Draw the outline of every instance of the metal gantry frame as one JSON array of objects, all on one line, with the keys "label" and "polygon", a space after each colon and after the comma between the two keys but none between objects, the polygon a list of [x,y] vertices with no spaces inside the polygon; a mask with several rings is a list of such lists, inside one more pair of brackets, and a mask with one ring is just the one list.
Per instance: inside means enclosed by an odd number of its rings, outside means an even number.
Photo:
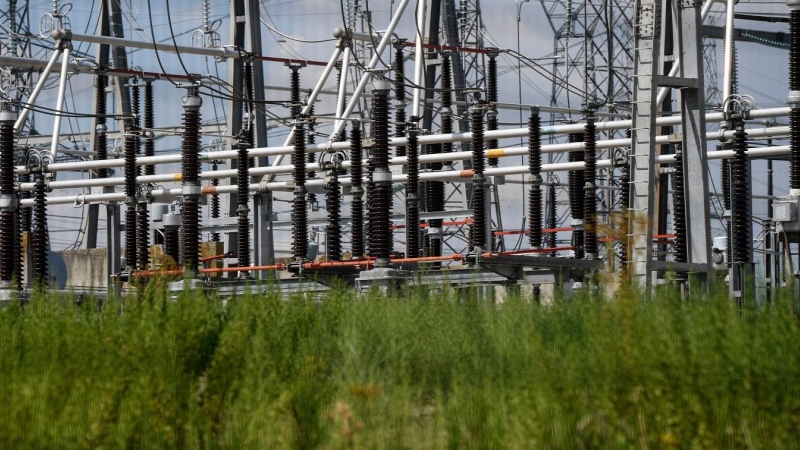
[{"label": "metal gantry frame", "polygon": [[[482,83],[483,72],[474,68],[486,54],[495,59],[500,51],[482,49],[478,1],[428,0],[419,2],[413,15],[419,31],[412,42],[401,41],[395,32],[403,17],[411,15],[410,0],[400,0],[385,30],[372,37],[349,28],[334,30],[335,43],[321,75],[305,100],[294,99],[295,122],[282,146],[267,146],[264,104],[264,61],[276,60],[262,55],[258,0],[232,0],[230,45],[222,48],[144,43],[122,37],[120,4],[111,0],[101,2],[100,34],[88,36],[55,27],[56,48],[49,62],[2,56],[2,64],[45,69],[27,101],[32,106],[52,71],[59,68],[60,82],[50,150],[34,166],[18,165],[12,170],[20,175],[35,174],[37,180],[16,182],[12,194],[4,183],[2,208],[10,213],[39,204],[44,195],[49,205],[77,203],[90,209],[86,248],[95,248],[99,205],[106,205],[109,273],[118,281],[161,275],[179,275],[192,280],[207,274],[272,274],[285,271],[324,284],[339,276],[364,288],[393,289],[405,282],[440,283],[449,276],[459,284],[471,276],[480,282],[505,284],[577,282],[573,287],[599,282],[595,274],[614,253],[603,250],[597,219],[597,191],[609,190],[595,177],[598,171],[630,166],[628,213],[622,243],[627,247],[624,271],[647,293],[655,286],[654,272],[676,271],[693,274],[692,281],[706,282],[712,267],[709,215],[708,160],[765,157],[797,153],[795,145],[707,152],[707,139],[741,140],[745,122],[794,114],[800,89],[790,94],[790,108],[747,109],[737,116],[737,126],[717,134],[708,132],[705,123],[731,121],[730,111],[706,112],[703,74],[702,23],[711,6],[690,0],[635,0],[632,11],[633,46],[628,46],[611,32],[598,42],[613,50],[606,62],[606,82],[597,80],[599,43],[584,47],[584,91],[605,92],[606,100],[624,97],[614,54],[627,51],[633,62],[631,120],[619,120],[616,106],[587,97],[581,108],[533,107],[529,127],[494,129],[493,113],[508,106],[490,92],[485,102],[477,92],[471,111],[463,88]],[[140,138],[151,138],[152,129],[139,130],[130,113],[139,110],[128,91],[129,79],[146,76],[127,71],[127,47],[227,58],[233,95],[229,102],[228,135],[238,135],[226,151],[200,151],[199,86],[208,80],[187,74],[183,154],[141,156],[133,152]],[[106,99],[105,78],[113,80],[121,133],[126,139],[126,158],[56,163],[68,72],[97,75],[96,95]],[[163,270],[129,256],[125,270],[120,267],[121,207],[123,201],[132,212],[151,202],[181,207],[183,268]],[[527,174],[530,182],[530,203],[540,217],[518,232],[531,235],[531,249],[509,252],[494,248],[491,240],[511,231],[493,225],[493,178]],[[654,232],[652,214],[659,206],[656,194],[660,168],[678,162],[673,169],[691,182],[675,193],[684,212],[672,219],[686,221],[675,227],[687,249],[680,261],[657,261],[653,253]],[[377,71],[390,45],[399,53],[406,44],[415,51],[410,124],[399,124],[397,137],[388,136],[388,84]],[[584,205],[586,213],[564,229],[542,229],[541,185],[548,185],[542,175],[555,172],[583,174],[586,184],[572,186],[573,203]],[[338,231],[349,228],[352,218],[340,217],[340,187],[360,198],[364,182],[367,187],[370,247],[367,252],[342,259]],[[308,226],[306,193],[327,191],[328,220],[324,224],[335,250],[326,261],[316,261],[307,248]],[[333,129],[327,143],[314,144],[302,138],[315,119],[314,106],[333,70],[340,70]],[[469,245],[437,255],[421,254],[420,228],[442,225],[472,228]],[[609,7],[566,2],[564,38],[578,38],[571,26],[583,19],[584,41],[599,22],[614,24]],[[463,184],[466,201],[461,212],[429,207],[416,188],[442,182]],[[444,119],[455,117],[453,133],[433,133],[434,90],[438,86],[434,60],[443,63],[445,104]],[[195,253],[194,240],[205,231],[229,233],[225,252],[204,258]],[[273,229],[290,226],[294,233],[293,261],[287,265],[275,261]],[[581,134],[574,142],[495,148],[499,139]],[[373,42],[372,56],[349,93],[354,41]],[[96,66],[90,69],[70,61],[72,41],[97,43]],[[201,197],[221,196],[227,216],[200,227]],[[291,221],[279,222],[272,209],[273,194],[294,192],[294,213]],[[797,135],[794,125],[747,129],[747,139],[771,139]],[[91,145],[105,140],[105,100],[95,103]],[[584,114],[580,123],[539,126],[539,113]],[[584,238],[564,247],[544,246],[542,235],[566,230]],[[670,88],[678,93],[680,115],[659,117],[658,111]],[[341,133],[351,121],[360,134],[362,122],[370,125],[371,135],[356,142],[340,140]],[[408,258],[392,250],[392,229],[406,227]],[[182,173],[138,173],[138,167],[182,162]],[[404,213],[391,214],[393,186],[406,183]],[[376,112],[372,121],[353,116],[364,98],[372,98]],[[541,163],[542,154],[581,153],[575,161]],[[58,180],[58,172],[94,170],[89,180]],[[525,155],[539,162],[522,165],[497,165],[494,160]],[[252,217],[253,246],[238,245],[237,238]],[[199,173],[199,160],[226,161],[226,168]],[[127,218],[127,248],[146,242],[129,235],[142,225]],[[85,187],[92,191],[77,198],[44,191]],[[732,44],[734,1],[728,1],[727,46]],[[726,58],[724,92],[730,93],[733,59]],[[731,272],[734,293],[743,297],[742,273]],[[435,269],[451,261],[461,262],[462,269],[446,274]],[[13,125],[20,131],[32,107],[24,107]],[[208,279],[208,283],[243,283],[249,277]],[[679,145],[679,155],[657,153],[660,145]],[[125,177],[106,177],[105,169],[125,166]],[[421,281],[412,281],[412,273],[421,268],[434,271]],[[433,152],[437,145],[461,144],[460,151]],[[665,32],[675,33],[673,49],[660,45]],[[0,282],[6,289],[10,271],[4,258]],[[679,132],[659,136],[660,126],[679,126]],[[611,150],[631,147],[626,158],[611,157]],[[776,218],[784,231],[794,226],[791,219]],[[223,259],[229,267],[207,267],[205,262]],[[325,155],[316,163],[305,158],[316,152]],[[180,180],[182,188],[154,186]],[[201,186],[201,180],[223,180],[219,185]],[[17,200],[20,193],[34,191],[34,198]],[[356,185],[343,172],[356,169]],[[490,126],[484,133],[482,120],[488,111]],[[3,249],[9,248],[9,233],[3,232]],[[464,170],[454,170],[451,161],[462,161]],[[544,257],[574,251],[575,257]],[[398,98],[395,108],[406,108],[405,98]],[[293,155],[293,165],[282,163],[286,154]],[[324,173],[324,178],[305,176],[311,171]],[[163,225],[175,226],[175,220],[164,217]],[[631,138],[613,138],[628,129]],[[367,148],[367,160],[362,161],[361,144]],[[393,166],[406,166],[406,172],[389,170]],[[449,47],[437,45],[440,33]],[[407,150],[393,157],[390,148]],[[781,203],[791,211],[794,199]],[[39,265],[34,275],[45,281]],[[252,167],[236,159],[255,160]],[[113,187],[125,185],[125,192],[115,192]],[[33,247],[43,249],[40,236]],[[476,46],[467,53],[462,44]],[[672,58],[671,69],[661,63]],[[162,78],[154,73],[148,83]]]}]

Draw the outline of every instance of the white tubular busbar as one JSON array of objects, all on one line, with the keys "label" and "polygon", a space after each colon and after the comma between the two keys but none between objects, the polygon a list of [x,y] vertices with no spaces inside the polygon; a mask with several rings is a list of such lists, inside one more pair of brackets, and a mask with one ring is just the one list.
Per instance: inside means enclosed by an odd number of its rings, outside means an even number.
[{"label": "white tubular busbar", "polygon": [[[123,159],[118,158],[101,161],[85,161],[47,164],[47,172],[122,167],[124,163]],[[425,144],[469,141],[472,137],[471,132],[420,136],[419,145]],[[275,156],[286,155],[293,151],[293,146],[286,145],[273,147],[257,148],[249,150],[249,157]],[[484,132],[485,139],[498,139],[517,138],[528,135],[528,128],[517,128]],[[584,125],[579,123],[544,127],[540,130],[543,135],[560,135],[584,131]],[[790,107],[752,110],[749,114],[749,119],[754,120],[790,115]],[[137,165],[177,163],[181,161],[181,154],[171,154],[137,158]],[[330,149],[337,151],[350,149],[350,142],[336,142],[332,144],[325,143],[306,146],[307,152],[321,152]],[[237,151],[230,150],[210,153],[199,153],[201,161],[237,159]],[[597,122],[597,132],[625,129],[631,126],[631,120],[619,121]],[[767,128],[768,132],[763,132],[758,129],[748,129],[748,137],[776,137],[785,135],[786,127]],[[582,144],[553,144],[543,146],[543,152],[556,152],[582,149]],[[628,139],[615,139],[617,140],[598,141],[598,147],[603,148],[624,147],[630,145]],[[657,125],[677,125],[681,122],[679,116],[657,118]],[[407,146],[407,138],[390,138],[389,146]],[[711,113],[706,115],[706,121],[722,121],[723,113]],[[444,161],[456,158],[464,152],[444,154],[449,156]],[[17,166],[16,173],[27,173],[25,166]],[[720,136],[715,132],[706,134],[711,139],[716,139]],[[666,143],[667,136],[659,136],[657,142]],[[422,155],[419,162],[424,162],[424,158],[431,155]]]},{"label": "white tubular busbar", "polygon": [[65,98],[66,85],[68,80],[69,59],[70,51],[70,47],[68,44],[64,49],[62,55],[62,62],[56,108],[56,114],[54,119],[51,148],[50,152],[52,160],[55,161],[57,154]]},{"label": "white tubular busbar", "polygon": [[[124,201],[125,197],[124,193],[109,193],[107,194],[92,194],[72,196],[48,197],[47,201],[48,205],[67,204],[74,204],[81,205],[95,203]],[[428,181],[472,182],[474,174],[472,170],[421,173],[419,177],[421,182]],[[783,155],[790,153],[790,145],[749,149],[746,154],[750,158],[759,158]],[[541,173],[583,170],[585,162],[568,162],[542,165]],[[491,168],[485,170],[485,176],[518,175],[529,173],[529,169],[526,165],[509,167]],[[294,182],[280,181],[267,183],[263,186],[259,184],[249,184],[249,191],[255,191],[265,189],[269,191],[292,191],[294,187]],[[201,195],[236,193],[237,185],[215,186],[202,187]],[[154,198],[177,198],[182,196],[181,188],[152,190],[149,194]],[[723,159],[731,159],[734,155],[735,151],[713,151],[708,153],[708,160]],[[674,162],[674,155],[663,155],[657,157],[656,162],[661,164]],[[402,183],[407,181],[407,174],[393,174],[391,183]],[[306,183],[307,187],[323,187],[324,179],[313,179]],[[600,160],[596,162],[598,168],[605,168],[613,166],[614,162],[610,160]],[[22,199],[19,204],[24,207],[31,207],[34,199]],[[347,186],[353,185],[349,177],[340,179],[341,185]]]},{"label": "white tubular busbar", "polygon": [[[97,179],[52,181],[47,185],[52,189],[85,188],[103,186],[117,186],[125,184],[123,177]],[[428,154],[419,156],[419,164],[459,160],[469,160],[472,156],[472,152],[453,152],[449,153]],[[790,136],[790,127],[770,127],[772,128],[752,129],[748,130],[748,138],[777,138]],[[272,176],[291,173],[293,167],[288,165],[278,166],[255,167],[248,170],[251,176]],[[137,183],[143,184],[150,183],[181,182],[181,173],[172,174],[144,175],[137,177]],[[527,155],[528,147],[509,147],[511,148],[493,149],[487,151],[487,157],[501,158]],[[583,150],[583,143],[544,144],[541,149],[542,153],[560,153],[579,150]],[[630,140],[626,139],[597,140],[597,149],[625,148],[630,146]],[[225,178],[235,177],[238,172],[234,169],[223,169],[225,170],[205,171],[199,175],[201,179]],[[390,159],[389,165],[407,165],[407,157],[395,157]],[[665,144],[669,142],[671,136],[657,136],[655,144]],[[34,183],[22,183],[19,188],[23,191],[29,191],[34,189]],[[321,171],[319,164],[307,164],[307,171]],[[726,140],[733,137],[734,131],[726,131],[723,136]],[[347,171],[352,167],[349,161],[345,161],[341,167]],[[715,132],[706,134],[708,139],[718,138],[719,134]],[[709,159],[716,159],[719,152],[709,152]],[[140,165],[148,164],[148,161],[136,161]],[[363,167],[367,168],[368,164],[365,160]]]},{"label": "white tubular busbar", "polygon": [[[410,1],[411,0],[401,0],[393,17],[379,44],[375,50],[375,52],[367,67],[368,70],[364,73],[347,105],[341,117],[348,118],[358,103],[361,95],[372,78],[371,70],[375,69],[386,47],[392,40],[392,35],[397,27],[404,12]],[[335,126],[328,143],[334,142],[337,136],[339,136],[344,126],[344,121],[339,121]]]},{"label": "white tubular busbar", "polygon": [[424,85],[424,49],[423,45],[424,39],[423,33],[425,28],[426,0],[419,0],[417,4],[416,27],[417,33],[415,49],[415,64],[414,81],[415,85],[413,93],[412,117],[421,118],[420,110],[421,106],[420,100],[422,96],[422,92]]},{"label": "white tubular busbar", "polygon": [[215,57],[218,58],[240,58],[240,53],[231,48],[226,47],[220,48],[210,48],[175,45],[171,43],[163,43],[143,42],[140,40],[135,40],[105,36],[97,35],[74,34],[70,30],[56,29],[51,32],[51,36],[55,39],[68,39],[74,41],[108,45],[151,50],[156,49],[160,51],[172,53],[190,54]]}]

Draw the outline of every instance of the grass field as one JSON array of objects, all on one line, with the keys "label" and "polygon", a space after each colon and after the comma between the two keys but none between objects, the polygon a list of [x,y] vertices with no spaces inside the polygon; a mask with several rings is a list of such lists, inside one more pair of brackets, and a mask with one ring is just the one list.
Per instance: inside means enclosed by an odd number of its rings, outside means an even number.
[{"label": "grass field", "polygon": [[217,299],[188,294],[175,301],[154,285],[136,296],[101,307],[90,301],[78,306],[41,296],[24,306],[10,304],[0,315],[0,448],[598,448],[800,448],[800,322],[789,300],[740,310],[723,294],[697,296],[683,303],[670,291],[645,304],[629,292],[610,301],[580,297],[543,307],[512,295],[502,306],[478,299],[475,293],[413,291],[391,298],[336,289],[319,302],[299,297],[286,301],[274,295],[243,296],[223,304]]}]

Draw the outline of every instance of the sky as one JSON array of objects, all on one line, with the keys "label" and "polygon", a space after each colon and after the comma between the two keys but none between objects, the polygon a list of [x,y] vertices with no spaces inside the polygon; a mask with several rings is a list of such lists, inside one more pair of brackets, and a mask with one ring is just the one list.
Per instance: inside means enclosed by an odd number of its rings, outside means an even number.
[{"label": "sky", "polygon": [[[261,26],[263,53],[270,56],[327,61],[333,51],[332,30],[342,24],[340,4],[334,0],[261,0],[262,20],[291,38],[285,38]],[[517,49],[517,28],[519,24],[520,52],[530,58],[541,58],[545,65],[554,50],[553,32],[543,12],[553,6],[553,0],[524,2],[517,22],[518,4],[513,0],[483,0],[481,4],[488,47],[494,42],[500,48]],[[168,16],[165,0],[120,0],[124,14],[125,37],[147,42],[166,40],[171,36],[169,18],[179,45],[191,45],[191,32],[203,27],[203,9],[200,0],[171,0]],[[788,91],[788,55],[787,51],[746,43],[738,43],[740,92],[753,95],[762,107],[782,106]],[[516,61],[504,54],[500,59],[500,100],[507,102],[548,105],[551,80],[522,65],[522,92],[518,90],[518,75]],[[161,81],[156,87],[157,98],[156,121],[159,126],[179,125],[181,112],[180,99],[186,92]],[[53,249],[59,249],[74,244],[83,210],[69,207],[51,207],[51,214],[65,217],[59,223],[51,224]],[[504,224],[507,229],[521,228],[523,219],[523,186],[509,182],[500,188]],[[92,34],[96,24],[96,9],[89,0],[75,0],[68,16],[74,32]],[[92,100],[91,96],[92,76],[77,75],[70,78],[71,111],[90,112]],[[187,70],[192,73],[213,74],[227,80],[227,65],[202,56],[181,55]],[[221,19],[218,30],[222,44],[229,42],[228,30],[229,0],[208,0],[210,21]],[[373,0],[370,5],[373,27],[384,30],[399,1]],[[736,12],[771,14],[787,14],[787,9],[783,1],[756,2],[741,0]],[[162,71],[151,50],[137,50],[129,54],[129,64],[147,71]],[[265,85],[270,86],[289,86],[289,71],[280,64],[265,64]],[[415,39],[413,0],[396,33],[410,41]],[[202,112],[204,121],[223,117],[225,107],[221,101],[205,98]],[[788,25],[737,20],[736,27],[772,31],[788,31]],[[38,28],[39,18],[52,8],[52,1],[31,1],[31,28]],[[183,69],[175,54],[159,52],[166,72],[183,73]],[[755,193],[765,193],[764,163],[754,163],[753,182]],[[311,88],[323,69],[310,66],[301,70],[302,87]],[[157,141],[158,152],[178,151],[179,138]],[[269,145],[281,145],[287,133],[285,127],[270,131]],[[66,120],[63,129],[87,130],[89,126],[86,120]],[[517,112],[501,111],[499,119],[500,123],[519,123]],[[36,126],[44,134],[51,134],[50,118],[39,115]],[[56,93],[53,88],[41,94],[42,105],[54,107]],[[724,23],[723,4],[714,6],[709,20]],[[788,164],[776,163],[776,180],[788,180]],[[329,112],[334,108],[333,97],[324,97],[316,110]],[[717,73],[722,74],[722,42],[716,41]],[[287,92],[267,91],[267,100],[289,99]],[[756,201],[753,213],[763,216],[766,212],[766,201]],[[75,42],[75,48],[93,54],[95,47]],[[270,110],[283,118],[289,114],[285,109],[277,105]],[[406,76],[413,76],[413,60],[407,60]],[[501,147],[519,145],[519,139],[500,142]],[[711,162],[712,179],[717,179],[718,163]],[[776,186],[776,194],[786,193],[785,183]],[[277,210],[289,210],[288,203],[276,203]],[[504,164],[522,165],[520,160],[510,158]],[[580,76],[574,76],[569,82],[582,86]],[[81,192],[75,190],[51,195],[74,195]],[[335,82],[332,76],[325,87],[333,90]],[[203,140],[207,146],[216,137],[207,135]],[[514,246],[517,239],[508,239],[507,245]],[[573,106],[581,101],[576,97],[570,101]],[[296,42],[293,38],[305,40],[322,42]],[[98,242],[105,242],[102,232]],[[324,133],[330,127],[321,127]]]}]

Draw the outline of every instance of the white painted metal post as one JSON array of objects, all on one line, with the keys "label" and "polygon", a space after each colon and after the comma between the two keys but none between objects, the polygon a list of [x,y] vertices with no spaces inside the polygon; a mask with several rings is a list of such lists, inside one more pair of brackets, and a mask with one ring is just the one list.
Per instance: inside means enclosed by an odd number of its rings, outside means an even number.
[{"label": "white painted metal post", "polygon": [[57,154],[61,126],[61,122],[65,100],[65,92],[68,79],[69,59],[71,45],[68,42],[63,51],[58,94],[56,108],[56,114],[54,121],[50,153],[53,161],[55,161]]},{"label": "white painted metal post", "polygon": [[27,103],[23,105],[22,110],[14,126],[15,130],[20,131],[30,111],[30,107],[35,103],[47,80],[51,72],[61,53],[61,48],[56,47],[54,53],[41,74],[33,91],[29,97]]},{"label": "white painted metal post", "polygon": [[734,56],[733,34],[734,32],[734,13],[735,5],[739,0],[727,0],[724,52],[724,68],[723,91],[723,101],[726,101],[732,92],[732,79]]},{"label": "white painted metal post", "polygon": [[[349,101],[345,110],[341,117],[348,118],[354,109],[359,100],[361,95],[372,77],[370,70],[374,69],[377,65],[383,52],[392,39],[392,35],[397,27],[404,12],[410,1],[411,0],[401,0],[396,12],[384,34],[374,54],[367,67],[368,70],[364,73],[358,85]],[[340,121],[335,127],[328,142],[332,143],[341,132],[344,126],[344,122]]]},{"label": "white painted metal post", "polygon": [[423,94],[424,82],[424,64],[425,58],[423,45],[424,41],[423,30],[425,29],[426,7],[426,0],[419,0],[417,4],[416,27],[417,32],[415,50],[415,64],[413,100],[412,111],[412,116],[421,120],[421,112],[420,114],[421,105],[420,100]]}]

